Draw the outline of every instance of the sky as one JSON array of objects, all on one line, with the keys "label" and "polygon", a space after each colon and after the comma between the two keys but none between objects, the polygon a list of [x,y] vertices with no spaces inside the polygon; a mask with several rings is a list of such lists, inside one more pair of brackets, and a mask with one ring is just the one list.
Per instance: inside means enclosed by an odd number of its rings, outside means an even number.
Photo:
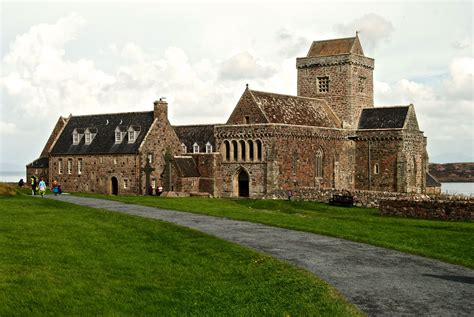
[{"label": "sky", "polygon": [[447,1],[393,1],[389,2],[331,1],[242,1],[190,2],[181,1],[113,2],[0,2],[0,66],[0,171],[23,171],[24,166],[39,156],[59,116],[136,111],[151,111],[155,100],[165,96],[169,104],[169,118],[172,124],[225,123],[248,83],[250,89],[296,95],[296,57],[305,57],[312,41],[353,36],[358,31],[365,55],[375,59],[375,107],[414,104],[420,127],[428,138],[428,153],[432,162],[474,162],[473,41],[473,2]]}]

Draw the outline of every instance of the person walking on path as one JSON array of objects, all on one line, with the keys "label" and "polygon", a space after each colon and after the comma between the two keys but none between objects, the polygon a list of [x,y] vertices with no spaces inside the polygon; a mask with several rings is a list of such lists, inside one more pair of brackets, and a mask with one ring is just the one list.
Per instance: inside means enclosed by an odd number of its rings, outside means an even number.
[{"label": "person walking on path", "polygon": [[41,197],[44,197],[46,190],[46,184],[43,179],[41,179],[38,186],[39,186],[39,191],[41,195]]},{"label": "person walking on path", "polygon": [[60,194],[59,187],[57,180],[54,180],[52,184],[52,188],[54,195],[57,195],[59,192]]},{"label": "person walking on path", "polygon": [[36,177],[35,176],[31,176],[31,182],[32,196],[36,195],[37,181]]}]

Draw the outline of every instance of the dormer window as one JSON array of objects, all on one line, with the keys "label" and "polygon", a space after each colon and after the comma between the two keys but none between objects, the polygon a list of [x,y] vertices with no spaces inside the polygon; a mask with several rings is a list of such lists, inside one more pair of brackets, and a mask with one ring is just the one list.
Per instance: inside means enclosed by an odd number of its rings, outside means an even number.
[{"label": "dormer window", "polygon": [[206,146],[206,153],[212,153],[212,146],[209,141],[208,143],[207,141]]},{"label": "dormer window", "polygon": [[128,142],[131,143],[135,142],[135,131],[128,131]]},{"label": "dormer window", "polygon": [[73,133],[73,144],[75,145],[79,144],[79,139],[80,141],[79,134],[77,133]]},{"label": "dormer window", "polygon": [[84,134],[84,131],[85,130],[76,128],[76,129],[73,130],[73,145],[78,145],[80,143],[81,139]]},{"label": "dormer window", "polygon": [[199,145],[196,143],[194,143],[193,146],[193,153],[199,153]]},{"label": "dormer window", "polygon": [[90,144],[96,135],[97,133],[97,129],[95,128],[87,128],[85,131],[85,143],[86,145]]},{"label": "dormer window", "polygon": [[187,147],[183,142],[181,145],[182,152],[183,154],[187,153]]},{"label": "dormer window", "polygon": [[136,140],[140,132],[140,127],[138,126],[130,126],[128,129],[128,143],[134,143]]},{"label": "dormer window", "polygon": [[127,133],[127,128],[123,126],[117,126],[115,130],[115,143],[118,144],[122,143],[122,142],[124,138]]}]

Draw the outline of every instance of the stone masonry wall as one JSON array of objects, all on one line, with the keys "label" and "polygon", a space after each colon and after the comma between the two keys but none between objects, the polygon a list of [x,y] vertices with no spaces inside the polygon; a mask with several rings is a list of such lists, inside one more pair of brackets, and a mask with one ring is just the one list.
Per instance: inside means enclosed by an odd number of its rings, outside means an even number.
[{"label": "stone masonry wall", "polygon": [[384,215],[407,217],[428,219],[447,220],[474,220],[474,200],[426,200],[421,201],[405,200],[382,200],[379,207],[380,213]]},{"label": "stone masonry wall", "polygon": [[[250,161],[241,159],[228,161],[224,160],[222,164],[223,196],[235,196],[235,177],[242,167],[251,175],[251,197],[260,197],[276,190],[287,190],[292,189],[296,186],[318,186],[318,188],[324,188],[353,189],[353,177],[354,159],[355,155],[353,142],[348,140],[346,135],[352,131],[314,127],[306,127],[276,124],[255,125],[219,126],[215,127],[216,143],[221,150],[224,141],[236,141],[261,140],[263,150],[262,161]],[[316,154],[321,149],[323,153],[322,165],[323,169],[323,177],[316,177]]]},{"label": "stone masonry wall", "polygon": [[[397,163],[399,151],[402,147],[402,136],[400,131],[367,130],[365,131],[358,131],[358,139],[356,142],[356,157],[355,180],[355,188],[359,190],[365,190],[388,191],[393,192],[397,191],[397,172],[398,168]],[[370,157],[370,168],[369,165],[369,155]],[[378,165],[378,172],[376,169]]]},{"label": "stone masonry wall", "polygon": [[[97,155],[51,156],[49,164],[50,175],[49,184],[52,184],[52,180],[57,180],[65,192],[94,192],[108,194],[112,194],[112,177],[116,177],[118,181],[118,194],[138,194],[141,192],[140,179],[139,159],[137,155],[131,154],[126,155],[121,154],[119,155]],[[62,160],[62,172],[60,175],[58,170],[59,160]],[[82,171],[79,175],[78,166],[79,160],[82,160]],[[72,165],[71,174],[68,173],[68,161],[71,161]]]},{"label": "stone masonry wall", "polygon": [[221,172],[222,168],[222,157],[220,153],[203,153],[199,154],[191,154],[195,161],[200,175],[199,180],[199,192],[205,192],[210,194],[216,197],[220,197],[222,189],[222,176]]},{"label": "stone masonry wall", "polygon": [[[159,113],[148,134],[139,150],[140,152],[140,166],[142,169],[145,165],[149,154],[151,154],[153,158],[150,165],[155,169],[150,176],[150,183],[154,178],[156,186],[164,186],[164,181],[161,177],[165,167],[165,153],[169,150],[172,155],[180,155],[181,149],[179,140],[174,130],[170,124],[164,113],[161,117]],[[145,181],[146,181],[144,173],[141,173],[141,194],[145,192]]]},{"label": "stone masonry wall", "polygon": [[[373,67],[374,63],[373,59],[354,55],[342,55],[338,56],[331,56],[304,58],[297,58],[298,78],[298,96],[301,96],[325,99],[341,120],[345,123],[345,127],[352,128],[356,128],[359,116],[362,108],[373,107]],[[329,77],[329,92],[319,92],[318,87],[318,77]]]},{"label": "stone masonry wall", "polygon": [[263,114],[259,109],[259,108],[254,106],[255,102],[249,90],[247,88],[244,93],[241,97],[236,106],[234,110],[228,119],[227,124],[244,124],[244,116],[249,116],[249,124],[261,123],[265,123],[268,121]]}]

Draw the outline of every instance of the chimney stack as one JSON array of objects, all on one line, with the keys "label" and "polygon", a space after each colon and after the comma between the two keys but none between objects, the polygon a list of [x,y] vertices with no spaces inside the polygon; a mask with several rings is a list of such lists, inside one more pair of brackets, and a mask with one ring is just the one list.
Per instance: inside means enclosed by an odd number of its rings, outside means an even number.
[{"label": "chimney stack", "polygon": [[168,104],[163,96],[159,100],[154,102],[154,118],[158,118],[161,120],[168,119]]}]

